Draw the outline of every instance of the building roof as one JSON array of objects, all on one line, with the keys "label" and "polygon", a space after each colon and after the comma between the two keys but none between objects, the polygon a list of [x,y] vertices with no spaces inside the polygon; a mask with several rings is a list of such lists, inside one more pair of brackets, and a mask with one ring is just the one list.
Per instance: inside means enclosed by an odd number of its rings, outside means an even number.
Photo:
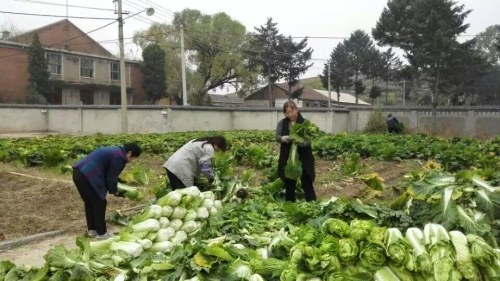
[{"label": "building roof", "polygon": [[[304,87],[303,92],[300,98],[301,100],[312,101],[328,101],[328,96],[325,96],[315,90],[310,88]],[[273,83],[273,87],[277,87],[283,90],[278,92],[274,91],[272,93],[272,97],[274,100],[279,99],[284,99],[289,97],[287,96],[288,90],[288,83]],[[268,90],[268,84],[266,86],[260,89],[249,96],[245,99],[252,100],[268,100],[269,98],[267,88]],[[293,92],[298,89],[304,86],[300,83],[292,87],[291,91]]]},{"label": "building roof", "polygon": [[244,102],[244,100],[236,96],[238,95],[234,94],[229,94],[225,95],[217,94],[209,94],[210,100],[211,98],[212,103],[216,103],[233,104],[243,104]]},{"label": "building roof", "polygon": [[[89,39],[102,49],[107,55],[115,57],[110,52],[85,32],[82,30],[68,19],[63,19],[52,23],[23,33],[7,38],[7,41],[10,41],[22,43],[26,43],[27,42],[22,42],[22,38],[34,33],[42,31],[61,24],[68,24],[83,34],[83,36],[87,37]],[[76,38],[71,38],[74,39]]]},{"label": "building roof", "polygon": [[[81,52],[71,51],[63,49],[59,49],[47,47],[43,47],[46,51],[63,53],[95,58],[111,60],[115,60],[113,61],[119,60],[119,58],[113,56],[107,57],[109,56],[104,56],[86,53]],[[0,40],[0,48],[2,45],[6,46],[22,48],[26,48],[26,49],[31,45],[27,44],[4,40]],[[141,61],[127,60],[126,58],[125,62],[135,64],[139,64],[140,62]]]},{"label": "building roof", "polygon": [[[356,104],[356,100],[355,96],[352,95],[347,93],[342,93],[341,91],[340,96],[340,103],[349,104]],[[328,97],[329,93],[328,91],[315,89],[314,91],[315,91],[327,97]],[[331,92],[331,97],[333,101],[338,102],[337,99],[337,93],[334,91]],[[368,103],[358,98],[358,105],[372,105]]]}]

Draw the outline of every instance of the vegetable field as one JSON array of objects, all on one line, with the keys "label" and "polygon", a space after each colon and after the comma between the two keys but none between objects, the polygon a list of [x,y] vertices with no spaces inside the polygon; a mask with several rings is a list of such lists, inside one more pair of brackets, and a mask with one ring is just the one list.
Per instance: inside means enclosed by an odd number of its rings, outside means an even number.
[{"label": "vegetable field", "polygon": [[[10,207],[0,214],[0,230],[7,240],[45,231],[62,229],[81,235],[85,227],[82,203],[70,181],[70,165],[99,146],[118,145],[126,141],[137,141],[146,152],[123,172],[128,199],[108,198],[108,224],[120,228],[115,237],[105,241],[97,241],[80,236],[75,241],[76,248],[70,250],[61,245],[54,245],[45,256],[46,266],[38,268],[0,261],[0,280],[292,280],[500,280],[499,224],[500,196],[497,186],[500,180],[500,138],[483,141],[472,138],[443,139],[422,135],[409,136],[349,134],[325,135],[320,132],[307,132],[315,136],[312,145],[316,160],[318,202],[284,202],[283,184],[277,177],[278,146],[274,140],[274,132],[260,131],[209,132],[225,135],[229,141],[229,151],[215,155],[214,164],[217,180],[211,185],[203,178],[197,179],[196,186],[172,192],[168,188],[162,165],[169,155],[190,139],[208,134],[199,132],[150,135],[107,136],[103,135],[81,137],[51,136],[38,138],[0,139],[0,205]],[[145,205],[135,212],[122,212],[124,208]],[[21,176],[10,172],[21,173],[32,177]]]}]

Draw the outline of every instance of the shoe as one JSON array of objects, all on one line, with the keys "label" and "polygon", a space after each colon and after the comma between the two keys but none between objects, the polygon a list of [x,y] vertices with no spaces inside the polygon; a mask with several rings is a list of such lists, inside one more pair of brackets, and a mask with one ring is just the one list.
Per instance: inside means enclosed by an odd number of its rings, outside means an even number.
[{"label": "shoe", "polygon": [[96,238],[99,239],[107,239],[113,237],[113,235],[108,232],[105,233],[101,235],[97,235]]},{"label": "shoe", "polygon": [[87,230],[87,234],[86,232],[85,236],[92,238],[96,237],[98,235],[96,230]]}]

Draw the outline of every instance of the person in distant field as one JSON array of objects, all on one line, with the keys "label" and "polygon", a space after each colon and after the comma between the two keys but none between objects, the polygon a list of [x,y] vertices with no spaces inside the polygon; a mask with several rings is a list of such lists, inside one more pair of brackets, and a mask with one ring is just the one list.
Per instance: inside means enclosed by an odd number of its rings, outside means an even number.
[{"label": "person in distant field", "polygon": [[388,114],[386,122],[387,122],[388,130],[389,133],[394,133],[398,134],[400,133],[399,122],[396,117],[393,117],[392,114]]},{"label": "person in distant field", "polygon": [[189,187],[193,186],[195,178],[201,174],[202,174],[208,179],[211,184],[214,180],[214,174],[212,170],[212,159],[216,151],[221,151],[225,152],[227,147],[226,140],[223,136],[216,136],[212,137],[208,137],[195,139],[190,141],[184,145],[178,150],[165,162],[163,166],[166,170],[167,174],[172,190]]},{"label": "person in distant field", "polygon": [[[276,141],[281,144],[278,167],[278,174],[285,186],[286,201],[296,202],[296,181],[285,177],[285,169],[290,153],[291,145],[289,136],[291,127],[296,123],[302,124],[305,120],[299,111],[297,105],[292,101],[287,101],[283,106],[283,111],[285,118],[279,121],[276,131]],[[302,163],[302,173],[301,180],[302,188],[304,192],[306,201],[316,201],[316,196],[313,184],[315,177],[315,161],[310,143],[307,142],[298,146],[298,155],[299,159]]]},{"label": "person in distant field", "polygon": [[121,194],[118,191],[117,186],[118,182],[122,182],[119,178],[120,173],[122,172],[127,163],[140,156],[142,151],[139,145],[135,143],[127,143],[122,146],[110,146],[98,148],[72,166],[73,170],[73,181],[84,203],[87,226],[87,236],[101,239],[105,239],[113,236],[107,232],[105,218],[107,202],[106,198],[107,192],[121,198]]}]

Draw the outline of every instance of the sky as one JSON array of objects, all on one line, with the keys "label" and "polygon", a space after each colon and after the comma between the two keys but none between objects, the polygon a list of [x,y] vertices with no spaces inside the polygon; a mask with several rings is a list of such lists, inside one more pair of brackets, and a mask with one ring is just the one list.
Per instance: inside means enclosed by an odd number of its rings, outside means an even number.
[{"label": "sky", "polygon": [[[310,0],[306,1],[292,0],[287,1],[269,0],[180,0],[174,1],[162,0],[123,0],[123,10],[128,11],[132,14],[150,7],[154,8],[156,13],[152,16],[148,16],[144,13],[127,19],[124,26],[124,37],[129,38],[133,36],[134,32],[147,29],[153,22],[171,22],[173,13],[187,8],[197,9],[206,14],[213,14],[219,12],[224,12],[245,25],[248,31],[254,31],[255,26],[264,25],[270,16],[276,22],[281,33],[295,37],[309,36],[318,37],[348,37],[353,31],[360,29],[370,34],[388,0]],[[500,6],[500,0],[458,0],[458,4],[465,4],[466,9],[473,10],[466,20],[470,25],[465,35],[475,35],[485,30],[489,25],[500,24],[498,13]],[[66,0],[0,0],[1,6],[0,11],[55,15],[66,16]],[[325,62],[328,58],[332,50],[342,39],[318,39],[310,38],[308,46],[314,50],[312,57],[314,64],[302,78],[316,76],[321,73]],[[110,10],[108,11],[96,10],[68,7],[69,16],[77,16],[115,18],[113,0],[67,0],[69,5],[92,7]],[[0,13],[0,25],[11,24],[22,30],[30,30],[60,20],[59,18],[4,14]],[[116,23],[88,35],[97,41],[109,41],[100,43],[113,53],[118,53],[118,26]],[[76,19],[69,19],[85,32],[98,28],[110,22],[102,20]],[[140,59],[140,49],[128,39],[124,43],[126,52],[135,55]],[[460,41],[472,38],[464,35]],[[61,4],[62,6],[50,5],[46,3]]]}]

